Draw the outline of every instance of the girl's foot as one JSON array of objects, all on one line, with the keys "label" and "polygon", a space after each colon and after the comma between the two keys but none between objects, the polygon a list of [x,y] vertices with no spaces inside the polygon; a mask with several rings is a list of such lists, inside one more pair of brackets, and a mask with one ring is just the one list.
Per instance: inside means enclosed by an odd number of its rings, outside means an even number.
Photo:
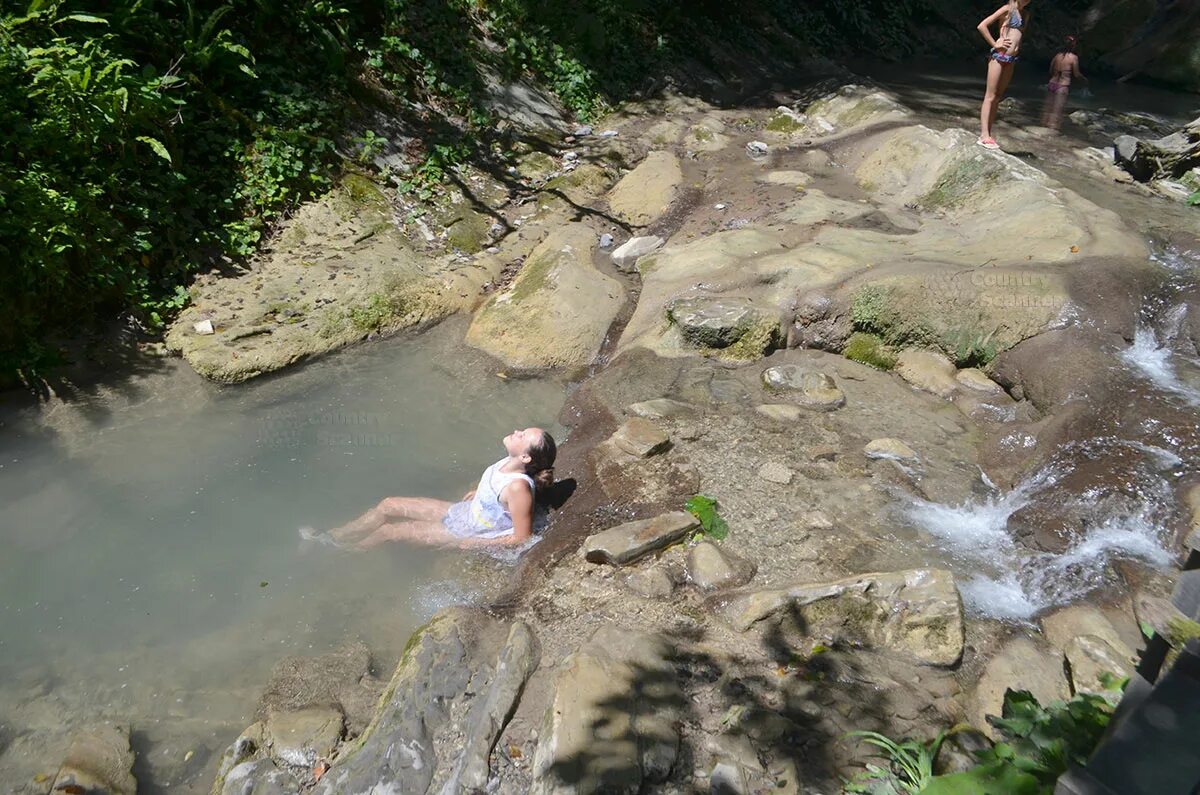
[{"label": "girl's foot", "polygon": [[994,150],[1000,149],[999,145],[994,138],[989,137],[985,138],[981,137],[977,139],[977,144],[986,148]]},{"label": "girl's foot", "polygon": [[301,539],[301,548],[316,546],[328,546],[338,548],[343,546],[327,532],[320,532],[310,527],[301,527],[298,532]]}]

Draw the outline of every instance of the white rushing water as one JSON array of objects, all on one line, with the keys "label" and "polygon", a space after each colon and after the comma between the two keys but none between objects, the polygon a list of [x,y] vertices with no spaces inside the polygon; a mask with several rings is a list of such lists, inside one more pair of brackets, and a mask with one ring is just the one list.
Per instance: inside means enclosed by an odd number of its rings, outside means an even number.
[{"label": "white rushing water", "polygon": [[1133,343],[1120,354],[1121,361],[1163,391],[1183,398],[1191,405],[1200,406],[1200,387],[1181,377],[1181,370],[1193,375],[1198,364],[1173,349],[1172,345],[1188,312],[1187,304],[1179,304],[1166,313],[1158,330],[1146,323],[1138,323]]},{"label": "white rushing water", "polygon": [[[1157,567],[1171,563],[1159,517],[1171,498],[1168,484],[1160,477],[1152,476],[1140,490],[1138,504],[1124,514],[1107,516],[1090,527],[1086,535],[1061,554],[1034,551],[1016,542],[1007,524],[1011,516],[1029,504],[1062,476],[1061,465],[1051,464],[1006,493],[993,492],[990,496],[953,506],[922,500],[913,500],[904,511],[909,521],[928,534],[955,567],[965,606],[974,615],[1005,620],[1024,621],[1053,606],[1075,601],[1103,584],[1108,562],[1116,558],[1132,558]],[[1143,445],[1118,441],[1114,444],[1140,449]]]}]

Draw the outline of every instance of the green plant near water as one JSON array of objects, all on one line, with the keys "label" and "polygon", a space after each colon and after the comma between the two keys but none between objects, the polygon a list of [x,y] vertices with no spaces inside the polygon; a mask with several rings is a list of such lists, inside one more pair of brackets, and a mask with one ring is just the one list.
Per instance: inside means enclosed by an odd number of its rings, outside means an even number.
[{"label": "green plant near water", "polygon": [[[870,732],[853,733],[883,751],[889,764],[886,768],[870,764],[865,772],[847,784],[845,792],[890,795],[910,793],[925,795],[1051,795],[1058,777],[1072,764],[1083,765],[1099,741],[1111,717],[1112,706],[1100,695],[1081,693],[1066,701],[1055,701],[1043,707],[1029,691],[1010,691],[1006,692],[1001,717],[988,716],[988,720],[1001,736],[1001,740],[977,756],[977,765],[963,772],[937,776],[931,775],[937,754],[947,734],[943,733],[928,745],[917,741],[896,742]],[[1118,686],[1124,681],[1109,678],[1108,683]]]},{"label": "green plant near water", "polygon": [[692,514],[700,523],[703,534],[716,540],[722,540],[727,537],[729,529],[725,519],[718,514],[718,504],[716,499],[703,495],[694,495],[685,504],[685,510]]},{"label": "green plant near water", "polygon": [[866,731],[854,731],[847,734],[879,749],[889,764],[886,769],[873,764],[867,764],[866,771],[846,786],[845,792],[868,795],[883,795],[888,792],[916,795],[927,787],[934,775],[934,763],[941,746],[946,737],[946,732],[939,733],[935,739],[928,743],[912,740],[898,742],[876,732]]},{"label": "green plant near water", "polygon": [[874,334],[863,332],[855,332],[849,338],[843,350],[843,355],[847,358],[881,370],[892,370],[896,363],[896,355],[893,349],[885,343],[883,339]]}]

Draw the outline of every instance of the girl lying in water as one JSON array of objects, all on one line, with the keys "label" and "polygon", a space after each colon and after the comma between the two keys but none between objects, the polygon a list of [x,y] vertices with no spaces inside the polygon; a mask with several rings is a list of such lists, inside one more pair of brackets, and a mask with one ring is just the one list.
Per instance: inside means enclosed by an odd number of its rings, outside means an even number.
[{"label": "girl lying in water", "polygon": [[476,488],[456,503],[436,499],[395,497],[384,499],[374,508],[348,524],[321,534],[302,528],[301,537],[367,550],[390,541],[404,541],[432,546],[454,546],[464,549],[479,547],[518,546],[532,538],[536,490],[549,488],[554,482],[553,467],[557,446],[551,435],[539,427],[515,431],[501,440],[508,455],[485,470]]}]

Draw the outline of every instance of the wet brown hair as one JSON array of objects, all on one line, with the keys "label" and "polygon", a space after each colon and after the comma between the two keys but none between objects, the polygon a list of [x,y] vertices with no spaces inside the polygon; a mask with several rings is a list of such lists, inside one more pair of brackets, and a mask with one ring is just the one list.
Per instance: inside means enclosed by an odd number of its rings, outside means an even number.
[{"label": "wet brown hair", "polygon": [[530,445],[527,451],[530,461],[526,466],[526,473],[532,477],[538,489],[545,489],[553,486],[555,481],[553,467],[556,457],[556,443],[553,437],[546,431],[542,431],[541,441]]}]

